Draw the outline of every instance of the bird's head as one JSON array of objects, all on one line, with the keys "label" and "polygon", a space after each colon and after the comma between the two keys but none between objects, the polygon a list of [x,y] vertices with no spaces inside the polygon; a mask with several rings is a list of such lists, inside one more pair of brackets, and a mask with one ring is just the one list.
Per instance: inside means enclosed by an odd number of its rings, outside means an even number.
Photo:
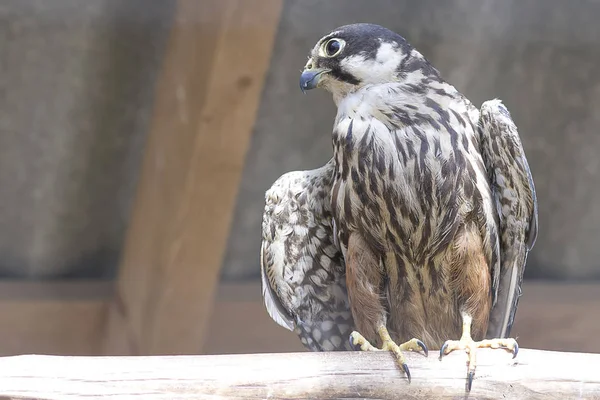
[{"label": "bird's head", "polygon": [[321,38],[310,52],[309,60],[305,66],[300,79],[300,88],[304,91],[319,87],[331,92],[335,97],[340,98],[366,85],[394,82],[405,80],[409,74],[421,72],[423,75],[438,74],[420,53],[415,50],[403,37],[379,25],[360,23],[340,27]]}]

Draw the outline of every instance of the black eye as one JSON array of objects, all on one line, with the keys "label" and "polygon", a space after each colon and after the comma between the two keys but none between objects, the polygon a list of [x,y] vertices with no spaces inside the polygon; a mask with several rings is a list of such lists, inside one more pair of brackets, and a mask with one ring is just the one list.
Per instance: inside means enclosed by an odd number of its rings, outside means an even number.
[{"label": "black eye", "polygon": [[329,41],[328,41],[325,47],[326,54],[331,57],[336,55],[340,50],[341,48],[341,43],[337,40],[333,39]]}]

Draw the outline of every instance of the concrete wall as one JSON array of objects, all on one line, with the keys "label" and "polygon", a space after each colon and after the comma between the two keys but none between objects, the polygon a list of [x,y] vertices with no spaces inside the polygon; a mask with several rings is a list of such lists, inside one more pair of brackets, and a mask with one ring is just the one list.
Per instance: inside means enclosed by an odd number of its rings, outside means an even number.
[{"label": "concrete wall", "polygon": [[3,0],[0,4],[0,188],[0,275],[25,277],[88,276],[112,276],[120,252],[148,120],[152,111],[153,89],[170,20],[172,2],[101,0],[88,1],[70,0]]},{"label": "concrete wall", "polygon": [[[600,3],[593,0],[403,0],[286,0],[285,6],[239,197],[223,271],[224,279],[257,278],[263,193],[277,177],[286,171],[317,167],[331,156],[330,133],[335,110],[329,95],[316,90],[303,97],[298,88],[298,75],[314,42],[333,27],[352,22],[375,22],[401,33],[434,63],[447,79],[477,103],[496,97],[503,99],[518,124],[536,182],[540,206],[540,234],[527,268],[528,277],[600,278],[600,163],[597,153],[600,148],[598,104],[600,100],[600,23]],[[3,0],[0,9],[0,276],[41,277],[72,276],[112,276],[119,256],[153,100],[153,91],[175,1],[119,0]]]},{"label": "concrete wall", "polygon": [[291,0],[286,2],[252,146],[248,159],[223,272],[224,277],[234,279],[257,276],[260,223],[264,191],[281,173],[291,170],[317,167],[331,156],[330,132],[335,112],[330,96],[322,92],[311,92],[303,97],[298,88],[299,71],[305,63],[308,51],[321,36],[337,26],[354,22],[371,22],[383,25],[401,34],[430,59],[446,78],[478,105],[485,100],[498,97],[504,101],[518,124],[536,184],[539,201],[539,238],[530,258],[526,275],[530,277],[584,278],[600,276],[600,160],[597,154],[600,149],[600,113],[597,108],[600,101],[600,26],[596,19],[600,12],[600,3],[592,0],[561,1],[557,0],[404,0],[362,0]]}]

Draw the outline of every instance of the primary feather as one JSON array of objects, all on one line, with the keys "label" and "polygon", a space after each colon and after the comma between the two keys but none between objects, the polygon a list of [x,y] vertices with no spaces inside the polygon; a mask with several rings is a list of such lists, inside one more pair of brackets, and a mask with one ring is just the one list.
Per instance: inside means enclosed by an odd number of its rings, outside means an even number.
[{"label": "primary feather", "polygon": [[533,180],[516,127],[506,107],[498,99],[486,102],[482,105],[479,126],[483,159],[488,175],[499,220],[500,240],[500,270],[493,289],[497,293],[496,300],[491,313],[487,336],[492,337],[507,337],[510,333],[517,308],[527,255],[535,243],[537,235],[537,200]]}]

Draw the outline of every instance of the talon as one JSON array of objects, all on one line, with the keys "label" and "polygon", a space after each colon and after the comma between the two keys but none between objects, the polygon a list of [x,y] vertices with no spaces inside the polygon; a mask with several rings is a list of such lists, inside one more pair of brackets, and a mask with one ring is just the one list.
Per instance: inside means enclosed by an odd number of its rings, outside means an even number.
[{"label": "talon", "polygon": [[350,334],[348,339],[350,346],[354,351],[358,350],[358,349],[353,340],[352,334],[351,336]]},{"label": "talon", "polygon": [[420,340],[417,339],[417,343],[422,349],[424,353],[425,357],[428,357],[428,349],[426,345]]},{"label": "talon", "polygon": [[448,346],[448,342],[444,342],[444,343],[440,350],[439,360],[441,361],[444,355],[445,355],[444,352]]},{"label": "talon", "polygon": [[408,365],[405,363],[403,363],[402,366],[403,369],[406,374],[407,378],[409,383],[411,383],[411,374]]},{"label": "talon", "polygon": [[484,348],[501,349],[512,351],[514,360],[519,350],[518,344],[515,339],[504,339],[500,338],[490,339],[486,339],[475,342],[471,336],[471,317],[465,314],[463,317],[463,329],[461,338],[458,340],[446,340],[440,350],[440,361],[448,349],[448,353],[455,350],[462,349],[468,354],[468,372],[466,386],[466,393],[470,392],[471,390],[476,370],[477,359],[476,355],[477,349]]},{"label": "talon", "polygon": [[474,371],[470,371],[469,373],[468,371],[467,387],[467,391],[470,392],[472,387],[472,384],[474,377],[475,372]]},{"label": "talon", "polygon": [[428,348],[421,340],[414,338],[406,342],[399,345],[394,342],[390,336],[385,325],[382,324],[378,326],[378,333],[382,343],[381,348],[375,347],[371,344],[359,333],[355,331],[350,335],[349,342],[352,348],[359,346],[360,350],[365,351],[389,351],[395,356],[398,367],[405,373],[409,383],[410,383],[412,379],[409,367],[406,363],[403,351],[415,351],[419,352],[422,350],[427,357],[428,353]]}]

